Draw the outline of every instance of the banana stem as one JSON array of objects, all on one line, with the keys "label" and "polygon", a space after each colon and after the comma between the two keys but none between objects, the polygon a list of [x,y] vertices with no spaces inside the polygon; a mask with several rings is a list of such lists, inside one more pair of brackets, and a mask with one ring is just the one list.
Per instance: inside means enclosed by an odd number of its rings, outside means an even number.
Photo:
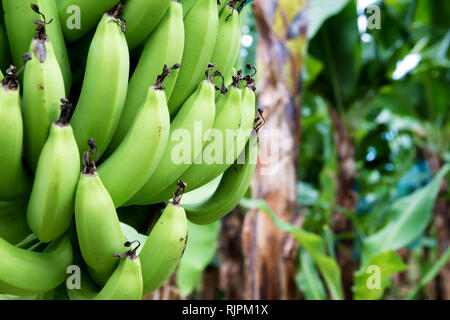
[{"label": "banana stem", "polygon": [[121,17],[122,9],[123,11],[123,6],[122,2],[119,2],[117,6],[109,12],[108,13],[110,17],[114,18],[114,21],[120,26],[123,33],[127,32],[126,31],[126,21]]},{"label": "banana stem", "polygon": [[[95,175],[96,173],[96,162],[98,161],[99,155],[97,146],[96,146],[94,138],[91,138],[88,140],[89,150],[84,153],[82,161],[85,166],[82,173],[86,175]],[[97,156],[95,161],[94,162],[93,157],[96,153]]]},{"label": "banana stem", "polygon": [[53,20],[52,18],[51,20],[47,22],[44,14],[40,12],[39,6],[35,4],[31,4],[31,9],[37,13],[38,14],[42,16],[42,20],[34,20],[33,23],[37,25],[36,32],[36,39],[38,39],[42,41],[48,41],[48,37],[46,33],[46,25],[50,24]]},{"label": "banana stem", "polygon": [[[211,72],[216,66],[216,64],[210,63],[209,63],[207,68],[205,72],[207,79],[205,79],[211,83],[212,83],[215,89],[219,91],[223,94],[225,95],[226,94],[228,90],[225,85],[225,80],[222,74],[217,70],[212,73]],[[213,83],[214,78],[218,76],[222,78],[222,87],[220,88],[216,85],[214,84]]]},{"label": "banana stem", "polygon": [[19,86],[19,83],[17,79],[22,71],[24,70],[26,63],[32,59],[30,54],[26,52],[23,56],[24,60],[24,64],[22,66],[19,70],[14,66],[12,65],[6,70],[4,78],[2,80],[2,85],[5,89],[12,90],[17,90]]},{"label": "banana stem", "polygon": [[37,240],[38,240],[37,236],[33,233],[29,235],[24,239],[15,245],[16,247],[21,248],[27,247],[29,244],[33,243]]},{"label": "banana stem", "polygon": [[235,88],[239,88],[240,83],[244,80],[243,73],[242,69],[241,69],[237,71],[236,75],[233,75],[232,78],[232,82],[231,86],[233,86]]},{"label": "banana stem", "polygon": [[187,184],[181,180],[177,180],[179,181],[177,183],[178,187],[174,192],[173,195],[173,201],[172,201],[174,205],[179,205],[181,201],[181,199],[184,194]]},{"label": "banana stem", "polygon": [[62,102],[61,109],[60,117],[58,121],[56,122],[59,126],[63,127],[69,125],[69,122],[72,115],[73,107],[73,106],[68,99],[62,98],[61,101]]},{"label": "banana stem", "polygon": [[113,257],[122,258],[120,259],[128,258],[131,260],[137,259],[137,250],[140,246],[141,245],[140,241],[136,240],[135,240],[131,242],[127,241],[124,245],[126,247],[131,247],[134,243],[138,243],[138,245],[133,249],[128,250],[121,254],[122,255],[116,254],[118,253],[113,254]]},{"label": "banana stem", "polygon": [[158,75],[157,78],[155,85],[154,84],[153,89],[158,90],[164,90],[165,88],[162,84],[165,79],[170,76],[170,70],[174,70],[180,68],[180,64],[178,63],[176,64],[175,64],[170,68],[165,64],[163,68],[163,70],[162,74]]}]

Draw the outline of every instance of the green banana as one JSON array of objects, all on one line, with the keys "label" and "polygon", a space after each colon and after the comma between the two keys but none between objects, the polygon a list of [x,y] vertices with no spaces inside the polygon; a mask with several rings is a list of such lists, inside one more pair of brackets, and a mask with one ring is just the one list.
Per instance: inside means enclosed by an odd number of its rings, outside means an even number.
[{"label": "green banana", "polygon": [[[113,154],[107,158],[107,160],[99,166],[98,172],[116,207],[120,206],[139,190],[148,179],[152,175],[162,156],[169,137],[170,127],[170,120],[164,88],[162,84],[165,78],[170,75],[170,69],[165,65],[163,72],[158,78],[156,84],[149,89],[146,100],[141,107],[127,135],[123,141]],[[179,68],[177,64],[174,68]]]},{"label": "green banana", "polygon": [[42,150],[38,163],[34,182],[27,210],[27,217],[30,228],[34,232],[41,242],[49,242],[55,239],[65,232],[69,227],[72,221],[74,206],[75,194],[79,176],[80,168],[80,160],[78,148],[73,133],[73,131],[68,121],[71,115],[71,106],[67,99],[61,99],[62,103],[60,119],[52,124],[50,131],[49,137]]},{"label": "green banana", "polygon": [[133,49],[143,42],[159,23],[168,9],[172,0],[127,0],[124,4],[123,17],[127,22],[127,29],[125,34],[127,39],[129,48]]},{"label": "green banana", "polygon": [[[9,46],[7,36],[4,29],[3,25],[0,24],[0,70],[6,69],[11,63],[10,49]],[[1,3],[0,6],[1,8]]]},{"label": "green banana", "polygon": [[120,6],[109,13],[105,13],[97,28],[89,50],[85,75],[78,103],[71,122],[79,148],[82,150],[87,140],[92,137],[95,139],[100,155],[105,151],[112,138],[118,124],[125,102],[129,75],[130,61],[127,43],[122,29],[123,21],[119,18]]},{"label": "green banana", "polygon": [[63,300],[69,300],[69,299],[66,292],[65,283],[63,283],[57,287],[43,294],[37,296],[36,300],[47,300],[45,301],[52,300],[58,300],[56,301]]},{"label": "green banana", "polygon": [[214,50],[211,57],[210,62],[216,64],[217,69],[222,73],[225,78],[228,78],[231,73],[232,75],[232,70],[234,63],[236,48],[240,42],[240,21],[238,11],[234,9],[233,4],[236,1],[230,1],[220,14],[219,19],[218,32]]},{"label": "green banana", "polygon": [[[86,269],[83,261],[81,257],[77,257],[76,263],[80,268],[80,289],[70,289],[66,287],[67,294],[70,300],[140,300],[142,296],[143,285],[141,264],[139,259],[136,255],[136,248],[132,250],[128,250],[120,256],[116,254],[112,256],[120,258],[119,264],[105,284],[103,288],[99,289],[97,285],[93,282]],[[131,246],[132,242],[126,242],[124,246]]]},{"label": "green banana", "polygon": [[57,120],[60,112],[60,99],[66,96],[66,92],[64,86],[63,76],[54,51],[53,47],[46,34],[46,22],[37,20],[37,35],[33,39],[29,48],[31,55],[31,60],[27,64],[24,72],[23,103],[24,132],[25,156],[30,169],[35,172],[40,153],[48,137],[49,131],[52,123]]},{"label": "green banana", "polygon": [[183,184],[180,180],[180,188],[175,191],[173,202],[169,202],[158,219],[155,223],[139,255],[142,264],[143,294],[144,296],[149,294],[161,286],[170,276],[178,265],[184,251],[186,245],[188,234],[188,229],[186,215],[184,210],[179,204],[183,190]]},{"label": "green banana", "polygon": [[198,0],[179,0],[179,1],[183,7],[183,16],[186,17],[190,11],[197,1]]},{"label": "green banana", "polygon": [[6,75],[2,80],[0,87],[0,175],[1,179],[0,186],[0,200],[13,200],[24,196],[28,194],[31,188],[31,180],[22,163],[23,125],[21,110],[19,90],[19,85],[17,78],[23,68],[18,71],[12,66],[6,71]]},{"label": "green banana", "polygon": [[[96,284],[89,274],[85,261],[83,259],[80,249],[76,229],[72,237],[73,257],[73,265],[79,267],[79,274],[79,278],[72,278],[68,277],[65,288],[69,300],[92,300],[99,292],[101,288]],[[76,284],[79,284],[79,287],[71,287]],[[79,281],[79,283],[70,282],[74,280]]]},{"label": "green banana", "polygon": [[170,115],[173,117],[186,100],[195,90],[201,80],[203,71],[210,61],[216,41],[218,29],[218,15],[217,0],[198,0],[184,19],[185,31],[185,46],[179,74],[174,88],[174,92],[168,101]]},{"label": "green banana", "polygon": [[[209,141],[205,143],[202,153],[197,158],[195,162],[179,178],[187,184],[186,191],[193,190],[203,185],[204,178],[216,177],[226,170],[232,164],[236,158],[235,151],[235,138],[239,132],[241,120],[241,89],[239,89],[240,77],[238,74],[226,95],[221,95],[216,100],[216,116]],[[175,182],[151,200],[154,202],[160,202],[169,199],[174,187]],[[206,154],[215,159],[205,159]],[[229,136],[232,140],[228,142]]]},{"label": "green banana", "polygon": [[114,204],[109,194],[96,171],[95,162],[90,158],[96,153],[95,143],[90,139],[90,150],[84,154],[83,159],[85,167],[80,176],[77,188],[75,200],[75,220],[79,244],[82,255],[87,265],[89,272],[93,278],[99,285],[103,286],[115,269],[118,261],[112,255],[117,252],[123,252],[123,243],[126,241],[122,233]]},{"label": "green banana", "polygon": [[[113,255],[121,259],[118,266],[98,295],[93,299],[97,300],[139,300],[142,298],[143,286],[143,280],[141,264],[139,257],[136,256],[136,248],[132,250],[127,250],[123,255]],[[125,246],[130,246],[132,243],[126,241]]]},{"label": "green banana", "polygon": [[222,177],[218,187],[212,196],[204,202],[192,205],[185,205],[186,214],[188,219],[193,223],[202,225],[209,224],[221,218],[232,210],[239,202],[245,194],[248,189],[254,173],[256,165],[256,161],[258,153],[258,143],[256,135],[252,135],[248,142],[244,151],[245,155],[245,163],[240,164],[239,157],[236,163],[227,170]]},{"label": "green banana", "polygon": [[[153,174],[139,191],[133,195],[126,205],[139,204],[150,204],[149,200],[167,187],[173,181],[186,171],[201,152],[204,144],[204,140],[205,133],[209,132],[213,125],[215,114],[215,108],[214,93],[215,87],[212,82],[217,73],[209,74],[214,65],[209,65],[206,72],[207,78],[199,84],[197,89],[185,103],[171,124],[170,133],[170,138],[159,163]],[[179,161],[174,159],[177,151],[181,147],[189,152],[183,153],[184,158]],[[181,137],[182,143],[179,142]]]},{"label": "green banana", "polygon": [[[129,130],[141,106],[144,102],[148,92],[148,88],[153,84],[164,65],[173,65],[181,62],[184,48],[184,27],[182,13],[182,8],[179,3],[172,1],[166,14],[162,21],[152,33],[148,39],[137,66],[131,78],[128,88],[125,105],[118,126],[108,149],[104,155],[110,155],[118,146],[124,138]],[[170,78],[165,81],[164,90],[166,94],[167,100],[171,97],[174,86],[178,76],[178,70],[174,70],[171,74]]]},{"label": "green banana", "polygon": [[73,263],[73,253],[70,238],[70,232],[50,243],[46,249],[42,252],[36,252],[19,248],[0,238],[0,255],[2,258],[0,264],[0,293],[22,296],[31,296],[47,292],[55,288],[66,280],[66,268]]},{"label": "green banana", "polygon": [[[241,120],[239,130],[236,136],[234,153],[229,153],[234,155],[233,161],[237,159],[235,158],[242,153],[252,132],[256,115],[256,100],[254,82],[253,78],[247,76],[244,78],[247,82],[247,84],[244,88],[242,92],[241,107]],[[205,177],[202,182],[201,185],[208,183],[218,177],[218,175],[226,170],[230,167],[230,161],[226,161],[223,165],[218,165],[216,170],[211,172],[211,174],[204,174]],[[242,71],[238,71],[238,75],[239,73]]]},{"label": "green banana", "polygon": [[118,0],[58,0],[58,5],[59,15],[64,36],[67,42],[70,43],[80,38],[96,27],[97,23],[101,20],[103,14],[118,4]]},{"label": "green banana", "polygon": [[16,245],[28,236],[32,232],[29,228],[27,223],[26,212],[26,199],[18,199],[20,200],[8,201],[6,202],[0,201],[0,237],[12,244]]},{"label": "green banana", "polygon": [[220,4],[218,4],[218,10],[219,14],[221,14],[223,9],[224,9],[227,4],[230,1],[228,0],[220,0]]},{"label": "green banana", "polygon": [[[27,51],[34,36],[36,28],[33,23],[34,20],[41,18],[40,13],[44,14],[46,21],[54,20],[46,26],[48,37],[53,46],[55,55],[61,70],[64,79],[63,83],[65,86],[66,93],[69,93],[71,86],[71,72],[70,65],[59,18],[58,12],[55,0],[3,0],[3,6],[6,28],[13,61],[16,65],[21,63],[23,53]],[[32,11],[32,4],[36,5]]]}]

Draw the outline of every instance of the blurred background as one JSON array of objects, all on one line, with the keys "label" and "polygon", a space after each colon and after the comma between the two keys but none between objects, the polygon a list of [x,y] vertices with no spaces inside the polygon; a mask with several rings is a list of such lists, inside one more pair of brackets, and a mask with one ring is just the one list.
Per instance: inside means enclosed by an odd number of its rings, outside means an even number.
[{"label": "blurred background", "polygon": [[[276,158],[262,151],[252,186],[241,205],[219,222],[206,226],[191,225],[188,245],[176,274],[149,299],[450,299],[450,193],[448,188],[450,163],[450,1],[408,0],[255,0],[246,5],[242,13],[243,31],[240,68],[245,69],[247,62],[257,66],[258,72],[257,90],[266,123],[259,133],[261,143],[272,141],[280,152]],[[262,174],[262,165],[273,168],[272,174]],[[210,184],[199,192],[206,195]]]}]

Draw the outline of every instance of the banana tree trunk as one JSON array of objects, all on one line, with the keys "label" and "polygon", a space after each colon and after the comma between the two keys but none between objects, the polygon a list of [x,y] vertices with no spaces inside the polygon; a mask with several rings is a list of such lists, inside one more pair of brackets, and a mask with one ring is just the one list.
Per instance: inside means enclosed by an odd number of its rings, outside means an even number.
[{"label": "banana tree trunk", "polygon": [[[335,110],[331,108],[330,113],[333,125],[334,142],[337,149],[338,161],[337,188],[336,206],[344,209],[350,212],[354,212],[356,208],[357,200],[356,194],[354,190],[354,184],[357,174],[355,160],[355,145],[344,122]],[[354,247],[351,240],[341,240],[338,244],[336,250],[338,263],[342,274],[342,280],[345,298],[352,299],[353,273],[357,270],[357,265],[352,256],[352,248]],[[333,233],[338,234],[352,231],[352,223],[345,214],[335,213],[333,216]]]},{"label": "banana tree trunk", "polygon": [[[259,105],[264,108],[265,125],[259,134],[261,151],[252,185],[253,198],[265,199],[279,218],[288,221],[294,221],[297,215],[296,192],[298,155],[300,135],[300,112],[301,72],[307,48],[306,28],[307,24],[307,9],[308,1],[294,1],[256,0],[252,6],[257,20],[260,37],[257,52],[257,57]],[[294,299],[299,296],[294,281],[297,247],[289,244],[293,242],[286,234],[278,229],[264,213],[257,211],[251,211],[245,216],[242,235],[242,242],[245,259],[243,298],[248,299]]]},{"label": "banana tree trunk", "polygon": [[[434,208],[434,219],[437,233],[439,253],[440,256],[445,252],[450,244],[450,200],[440,196],[436,201]],[[438,288],[437,297],[444,300],[450,300],[450,265],[448,262],[440,271],[439,275],[440,281],[437,282],[442,286]],[[438,172],[444,164],[444,161],[436,155],[425,149],[424,152],[430,170],[434,173]],[[445,179],[440,187],[441,194],[445,194],[449,187],[447,182]]]}]

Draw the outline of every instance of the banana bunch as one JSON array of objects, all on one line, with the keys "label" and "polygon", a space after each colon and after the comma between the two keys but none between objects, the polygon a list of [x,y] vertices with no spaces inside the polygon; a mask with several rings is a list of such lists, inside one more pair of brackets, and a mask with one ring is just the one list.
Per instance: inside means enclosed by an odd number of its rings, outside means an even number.
[{"label": "banana bunch", "polygon": [[[4,17],[0,24],[0,153],[0,293],[37,299],[106,300],[137,300],[159,288],[176,269],[185,249],[189,233],[187,219],[198,225],[215,222],[233,209],[248,190],[256,165],[260,116],[256,108],[255,70],[246,75],[236,67],[240,47],[241,29],[240,11],[248,1],[186,0],[2,0]],[[211,197],[200,203],[184,205],[182,199],[184,193],[198,189],[221,176],[220,183]]]}]

